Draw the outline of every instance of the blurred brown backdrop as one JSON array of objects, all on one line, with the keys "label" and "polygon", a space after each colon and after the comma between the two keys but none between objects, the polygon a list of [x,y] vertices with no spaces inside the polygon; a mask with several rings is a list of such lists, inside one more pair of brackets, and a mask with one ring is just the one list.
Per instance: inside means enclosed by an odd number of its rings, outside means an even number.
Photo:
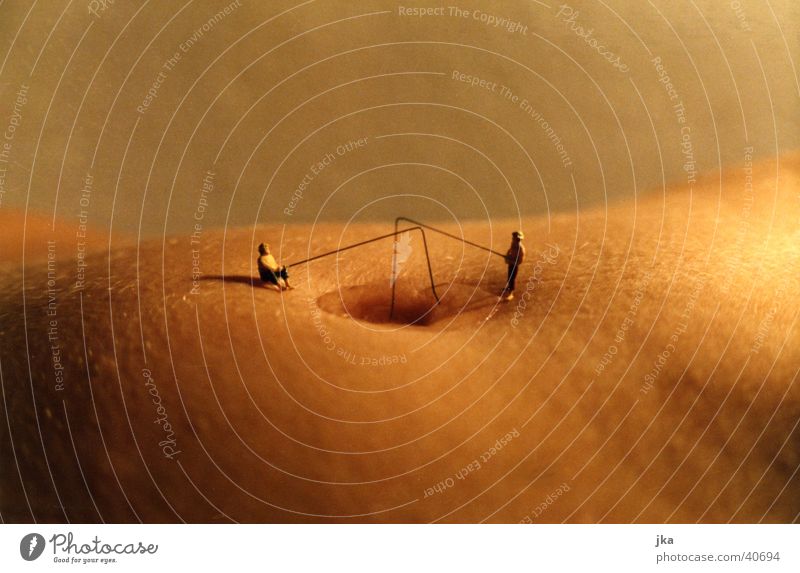
[{"label": "blurred brown backdrop", "polygon": [[[0,7],[0,127],[5,133],[1,209],[24,209],[46,218],[54,216],[126,233],[152,235],[190,233],[197,221],[204,228],[258,223],[388,218],[400,212],[431,219],[511,217],[578,208],[660,189],[665,182],[691,182],[691,171],[741,167],[748,147],[756,158],[798,147],[797,25],[800,9],[795,1],[558,2],[525,0],[483,2],[296,1],[85,2],[6,0]],[[686,111],[682,125],[673,106],[681,103]],[[414,16],[412,8],[432,8],[432,13]],[[361,139],[352,149],[338,147]]]}]

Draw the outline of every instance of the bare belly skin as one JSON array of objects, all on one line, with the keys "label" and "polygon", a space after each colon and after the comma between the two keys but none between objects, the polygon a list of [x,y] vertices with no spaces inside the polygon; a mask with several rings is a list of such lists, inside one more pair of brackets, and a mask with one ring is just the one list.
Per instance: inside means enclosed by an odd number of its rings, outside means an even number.
[{"label": "bare belly skin", "polygon": [[[22,266],[7,263],[0,291],[0,353],[3,387],[0,510],[5,521],[228,522],[793,522],[800,512],[798,351],[799,159],[793,155],[757,167],[751,198],[745,196],[742,170],[710,175],[692,190],[676,188],[628,203],[524,220],[527,252],[513,301],[499,303],[507,269],[500,258],[427,233],[439,303],[418,325],[387,323],[392,249],[390,239],[290,269],[294,290],[277,293],[256,280],[255,249],[268,240],[282,264],[392,231],[392,224],[267,227],[206,231],[194,266],[188,237],[113,245],[110,261],[104,248],[89,256],[85,285],[75,287],[75,263],[64,256],[54,268],[55,306],[48,306],[46,257],[25,268],[23,307]],[[411,232],[411,253],[398,278],[396,311],[407,323],[429,311],[433,300],[419,232]],[[491,221],[446,229],[504,253],[517,221]]]}]

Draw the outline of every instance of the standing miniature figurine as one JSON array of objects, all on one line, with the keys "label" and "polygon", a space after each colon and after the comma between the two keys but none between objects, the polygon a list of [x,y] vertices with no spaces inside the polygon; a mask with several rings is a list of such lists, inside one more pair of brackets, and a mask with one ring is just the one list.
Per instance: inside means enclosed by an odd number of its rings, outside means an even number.
[{"label": "standing miniature figurine", "polygon": [[265,243],[261,243],[258,248],[260,255],[257,260],[258,269],[260,277],[267,287],[274,288],[279,291],[293,288],[289,283],[289,277],[286,267],[279,265],[273,256],[270,252],[269,245]]},{"label": "standing miniature figurine", "polygon": [[510,247],[505,256],[505,260],[508,267],[508,277],[506,286],[501,296],[502,300],[507,301],[514,299],[515,282],[517,275],[519,266],[523,262],[525,254],[525,249],[521,242],[524,238],[524,234],[520,231],[516,231],[512,233],[512,242]]}]

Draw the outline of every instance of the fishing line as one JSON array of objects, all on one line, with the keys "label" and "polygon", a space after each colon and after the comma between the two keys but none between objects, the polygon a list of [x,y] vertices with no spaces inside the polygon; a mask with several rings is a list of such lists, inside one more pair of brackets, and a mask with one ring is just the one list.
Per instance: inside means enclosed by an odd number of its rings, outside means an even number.
[{"label": "fishing line", "polygon": [[[392,237],[397,241],[397,236],[402,233],[414,231],[419,231],[422,237],[429,277],[431,290],[437,304],[441,301],[436,291],[431,261],[429,254],[425,229],[438,233],[466,244],[489,252],[501,257],[506,256],[487,247],[462,238],[447,232],[406,217],[400,216],[395,219],[395,228],[394,232],[379,236],[342,247],[295,262],[290,263],[285,266],[289,268],[305,264],[352,249]],[[391,302],[389,318],[393,319],[396,296],[396,279],[392,284]],[[398,229],[400,221],[405,221],[415,226],[402,229]],[[393,251],[393,273],[395,266],[395,255]]]}]

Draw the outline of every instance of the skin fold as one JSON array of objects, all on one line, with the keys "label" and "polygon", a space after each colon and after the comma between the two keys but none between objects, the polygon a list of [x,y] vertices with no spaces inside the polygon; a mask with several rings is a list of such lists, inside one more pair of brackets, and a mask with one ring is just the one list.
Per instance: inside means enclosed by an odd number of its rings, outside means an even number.
[{"label": "skin fold", "polygon": [[[59,238],[56,261],[48,269],[46,244],[33,245],[25,268],[16,259],[4,261],[0,297],[0,363],[3,403],[0,413],[0,510],[5,521],[227,522],[794,522],[800,514],[798,348],[798,218],[800,214],[800,157],[795,153],[755,165],[751,191],[745,171],[737,166],[704,176],[692,189],[676,186],[623,202],[526,219],[442,225],[447,231],[505,253],[513,230],[524,229],[526,251],[513,301],[498,302],[507,270],[502,258],[429,232],[426,236],[439,304],[435,306],[419,231],[409,231],[408,254],[396,283],[396,323],[387,322],[391,293],[392,239],[294,267],[291,262],[392,231],[392,223],[273,226],[206,231],[194,265],[188,236],[137,242],[106,236],[88,257],[85,284],[77,286],[74,246]],[[294,290],[280,293],[261,286],[255,266],[256,246],[269,241],[279,263],[288,265]]]}]

